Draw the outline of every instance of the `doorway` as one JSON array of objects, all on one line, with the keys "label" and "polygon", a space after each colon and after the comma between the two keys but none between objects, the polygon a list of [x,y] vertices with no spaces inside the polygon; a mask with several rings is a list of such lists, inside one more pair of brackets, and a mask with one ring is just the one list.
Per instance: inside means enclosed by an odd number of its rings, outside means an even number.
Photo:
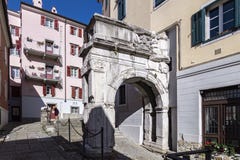
[{"label": "doorway", "polygon": [[12,121],[20,121],[20,106],[12,106]]},{"label": "doorway", "polygon": [[240,116],[240,88],[237,86],[233,86],[231,87],[223,88],[205,91],[203,93],[203,140],[205,145],[207,141],[208,142],[215,142],[232,146],[234,146],[237,153],[240,153]]}]

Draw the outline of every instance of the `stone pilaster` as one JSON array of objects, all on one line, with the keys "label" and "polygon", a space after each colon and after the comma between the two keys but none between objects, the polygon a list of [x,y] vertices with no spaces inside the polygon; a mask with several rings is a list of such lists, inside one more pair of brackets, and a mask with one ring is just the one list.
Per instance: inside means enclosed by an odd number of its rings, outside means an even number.
[{"label": "stone pilaster", "polygon": [[158,121],[156,128],[157,139],[156,142],[159,147],[160,148],[162,149],[160,150],[167,151],[169,148],[168,142],[169,130],[169,126],[168,121],[169,123],[168,114],[168,108],[156,108],[156,113],[157,123]]}]

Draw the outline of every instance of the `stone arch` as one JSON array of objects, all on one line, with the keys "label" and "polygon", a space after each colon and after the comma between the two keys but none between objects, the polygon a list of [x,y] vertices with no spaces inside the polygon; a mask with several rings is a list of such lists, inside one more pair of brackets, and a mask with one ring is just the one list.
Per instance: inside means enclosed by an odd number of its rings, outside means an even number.
[{"label": "stone arch", "polygon": [[141,70],[127,69],[123,71],[108,84],[107,89],[108,91],[106,97],[106,101],[109,105],[110,104],[114,105],[115,97],[117,90],[123,82],[129,79],[136,78],[142,78],[145,82],[150,83],[154,85],[153,91],[157,99],[156,101],[159,108],[168,106],[166,97],[166,95],[168,92],[164,87],[162,84],[161,80],[157,78],[156,77],[153,73],[149,72],[146,70]]},{"label": "stone arch", "polygon": [[[156,139],[155,143],[150,145],[164,151],[168,151],[168,100],[169,68],[168,64],[170,59],[168,55],[168,39],[165,34],[155,34],[142,29],[133,27],[121,22],[109,19],[99,15],[95,15],[86,29],[86,42],[82,48],[80,55],[83,59],[83,66],[81,70],[81,73],[83,77],[83,101],[85,106],[84,109],[84,121],[89,130],[95,131],[99,130],[101,126],[104,128],[105,137],[104,142],[104,151],[113,149],[114,143],[115,103],[115,96],[120,85],[125,82],[134,83],[139,87],[146,96],[150,94],[151,100],[153,105],[145,107],[145,113],[149,115],[154,106],[154,111],[156,115]],[[86,143],[93,148],[99,149],[99,139],[95,138]],[[145,100],[144,104],[149,104],[150,98]],[[146,91],[151,89],[151,93]]]}]

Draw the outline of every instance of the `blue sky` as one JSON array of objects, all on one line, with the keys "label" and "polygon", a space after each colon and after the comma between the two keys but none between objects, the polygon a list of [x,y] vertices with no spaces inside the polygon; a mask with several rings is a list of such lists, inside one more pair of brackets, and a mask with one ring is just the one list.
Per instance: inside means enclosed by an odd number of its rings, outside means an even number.
[{"label": "blue sky", "polygon": [[[43,5],[43,9],[50,11],[53,6],[55,6],[57,10],[58,14],[78,21],[83,23],[88,24],[90,20],[94,13],[101,13],[101,4],[96,1],[98,0],[42,0]],[[8,9],[15,11],[19,11],[21,1],[30,4],[32,4],[32,0],[8,0]]]}]

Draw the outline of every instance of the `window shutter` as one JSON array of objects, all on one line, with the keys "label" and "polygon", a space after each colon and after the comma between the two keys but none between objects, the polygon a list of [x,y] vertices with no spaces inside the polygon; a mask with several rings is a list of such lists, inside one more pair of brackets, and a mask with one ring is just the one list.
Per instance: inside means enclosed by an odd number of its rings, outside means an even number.
[{"label": "window shutter", "polygon": [[74,45],[72,44],[70,44],[71,49],[70,53],[72,54],[70,55],[74,55]]},{"label": "window shutter", "polygon": [[70,69],[71,70],[70,66],[67,66],[67,76],[70,76],[70,71],[71,73]]},{"label": "window shutter", "polygon": [[79,28],[78,31],[78,36],[81,37],[82,37],[82,29]]},{"label": "window shutter", "polygon": [[19,28],[17,27],[15,28],[16,34],[16,36],[19,36]]},{"label": "window shutter", "polygon": [[70,28],[70,34],[73,35],[74,31],[73,32],[74,29],[71,25]]},{"label": "window shutter", "polygon": [[41,25],[43,25],[44,27],[45,23],[45,17],[43,16],[41,16]]},{"label": "window shutter", "polygon": [[78,55],[80,52],[81,48],[82,47],[78,46]]},{"label": "window shutter", "polygon": [[60,29],[59,28],[58,20],[56,18],[54,21],[54,29],[56,30]]},{"label": "window shutter", "polygon": [[118,20],[122,20],[122,8],[123,10],[122,5],[122,0],[118,0]]},{"label": "window shutter", "polygon": [[16,47],[18,51],[21,47],[21,45],[20,40],[16,40]]},{"label": "window shutter", "polygon": [[46,96],[46,86],[47,85],[43,84],[43,95]]},{"label": "window shutter", "polygon": [[191,34],[192,46],[194,46],[202,42],[205,38],[205,9],[201,10],[194,14],[191,18]]},{"label": "window shutter", "polygon": [[82,88],[79,88],[79,98],[82,99]]},{"label": "window shutter", "polygon": [[122,0],[122,4],[123,2],[122,7],[122,11],[123,9],[122,14],[122,20],[126,15],[126,0]]},{"label": "window shutter", "polygon": [[72,86],[72,98],[75,98],[76,94],[75,93],[75,87]]},{"label": "window shutter", "polygon": [[78,77],[81,78],[81,69],[79,67],[78,72],[79,70]]},{"label": "window shutter", "polygon": [[51,93],[54,98],[55,95],[55,86],[52,86],[51,89]]},{"label": "window shutter", "polygon": [[238,27],[240,26],[240,0],[235,0],[235,26]]}]

